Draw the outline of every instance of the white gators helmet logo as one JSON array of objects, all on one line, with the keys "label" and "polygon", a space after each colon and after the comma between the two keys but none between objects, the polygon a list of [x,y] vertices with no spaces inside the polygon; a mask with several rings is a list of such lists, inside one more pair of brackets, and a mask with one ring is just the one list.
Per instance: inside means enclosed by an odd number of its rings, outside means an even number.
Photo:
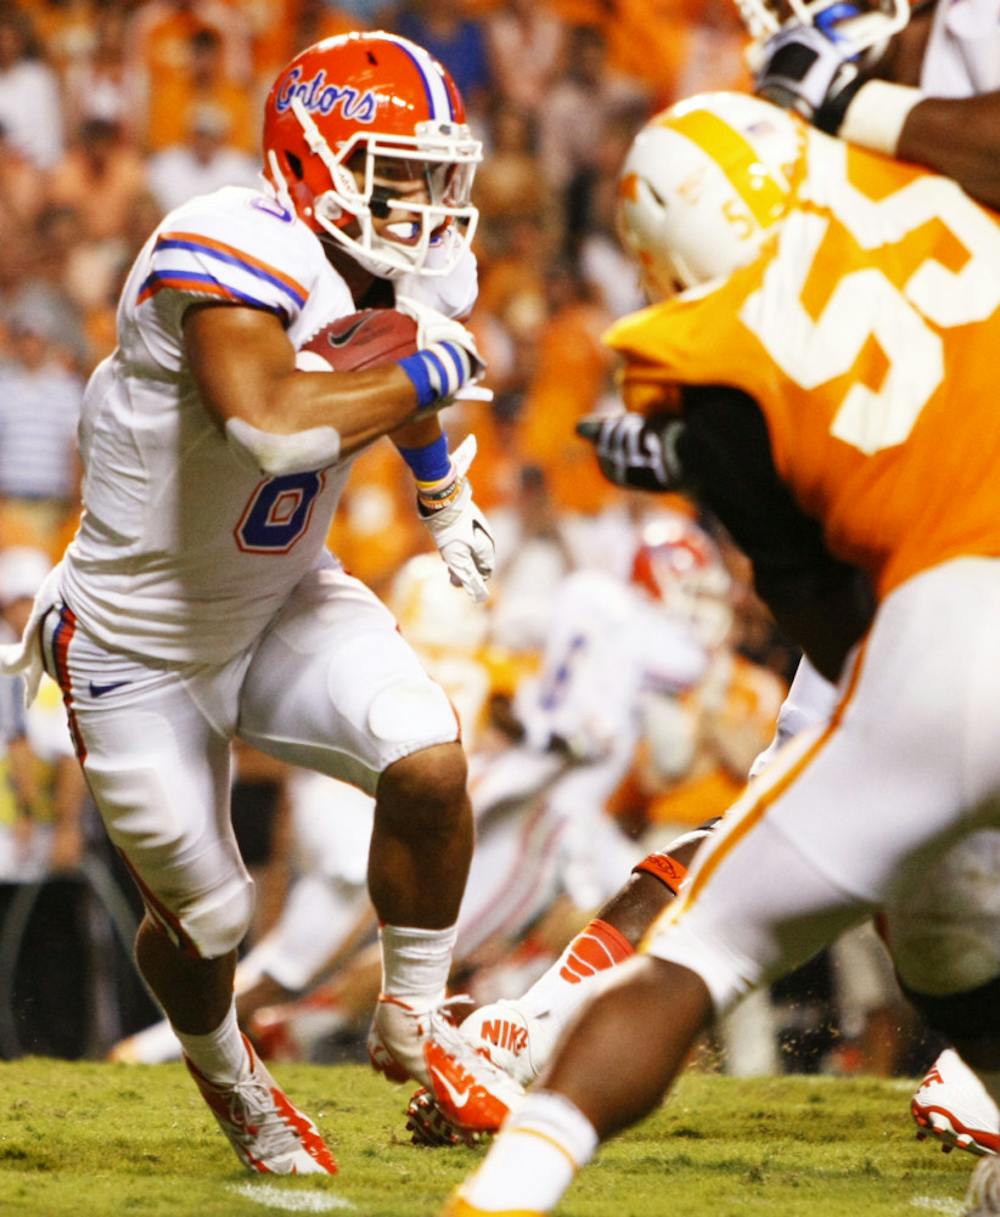
[{"label": "white gators helmet logo", "polygon": [[636,136],[624,163],[619,182],[618,224],[622,242],[639,263],[648,292],[656,300],[727,274],[752,260],[764,241],[786,215],[791,197],[791,182],[804,148],[804,133],[797,120],[771,104],[741,93],[702,94],[672,107],[653,118]]}]

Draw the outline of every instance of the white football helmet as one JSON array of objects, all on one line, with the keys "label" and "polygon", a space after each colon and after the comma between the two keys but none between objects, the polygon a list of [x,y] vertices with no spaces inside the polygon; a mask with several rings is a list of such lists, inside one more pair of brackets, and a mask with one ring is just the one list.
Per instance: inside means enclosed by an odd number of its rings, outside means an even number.
[{"label": "white football helmet", "polygon": [[452,585],[446,568],[437,554],[420,554],[408,560],[395,577],[388,600],[389,606],[396,617],[403,635],[411,645],[419,649],[471,655],[485,642],[489,627],[489,611],[486,605],[473,601],[463,590]]},{"label": "white football helmet", "polygon": [[639,263],[647,290],[653,298],[665,298],[728,273],[752,260],[762,243],[786,215],[791,195],[791,181],[804,147],[804,129],[793,116],[763,100],[744,94],[719,92],[700,95],[673,106],[650,120],[635,138],[625,160],[619,182],[618,227],[624,245]]}]

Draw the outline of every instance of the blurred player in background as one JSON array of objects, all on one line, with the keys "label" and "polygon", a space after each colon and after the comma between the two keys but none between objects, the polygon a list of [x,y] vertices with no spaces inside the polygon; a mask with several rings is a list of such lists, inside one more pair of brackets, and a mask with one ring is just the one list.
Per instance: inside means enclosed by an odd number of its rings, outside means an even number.
[{"label": "blurred player in background", "polygon": [[[375,1016],[373,1047],[380,1068],[432,1085],[453,1063],[435,1032],[473,840],[464,762],[454,710],[396,631],[392,615],[324,550],[324,537],[355,453],[389,433],[415,475],[419,509],[454,579],[480,599],[493,565],[492,540],[464,475],[472,452],[452,460],[436,413],[483,371],[474,343],[459,321],[476,299],[476,270],[468,242],[477,215],[468,195],[481,148],[465,125],[462,101],[448,74],[421,48],[389,34],[334,38],[301,52],[278,76],[267,99],[263,136],[266,189],[225,188],[172,211],[146,242],[124,287],[118,314],[118,347],[90,378],[81,421],[84,514],[76,539],[38,595],[20,650],[6,661],[36,689],[42,666],[61,685],[79,760],[113,841],[142,889],[147,912],[136,942],[137,964],[176,1032],[193,1078],[241,1161],[251,1169],[277,1173],[333,1173],[336,1164],[313,1123],[284,1097],[239,1031],[232,998],[236,949],[251,919],[253,887],[236,847],[229,816],[229,742],[237,736],[265,753],[350,781],[377,800],[367,882],[382,925],[383,994]],[[406,297],[418,321],[417,352],[377,370],[340,374],[298,370],[296,350],[323,326],[362,307],[392,307]]]},{"label": "blurred player in background", "polygon": [[[658,1102],[700,1030],[748,989],[784,973],[869,911],[925,886],[927,867],[953,839],[995,822],[999,780],[991,693],[1000,665],[993,626],[1000,592],[994,474],[1000,458],[1000,423],[991,407],[990,354],[1000,322],[1000,224],[949,181],[872,156],[799,126],[771,107],[734,95],[707,96],[660,115],[636,139],[622,178],[624,233],[654,292],[668,300],[619,324],[609,339],[626,357],[625,402],[640,411],[665,410],[655,425],[612,424],[599,439],[607,468],[642,470],[662,486],[692,482],[753,559],[758,591],[827,680],[840,678],[838,707],[826,729],[805,731],[776,757],[701,850],[686,889],[646,939],[647,954],[618,972],[562,1043],[539,1091],[517,1108],[483,1166],[448,1206],[449,1214],[549,1211],[601,1138],[638,1119]],[[972,944],[939,934],[934,1021],[951,1034],[995,1098],[1000,1089],[994,1016],[997,936],[984,932]],[[994,1158],[986,1158],[970,1187],[970,1212],[995,1212]],[[912,943],[890,942],[903,976]],[[965,255],[957,264],[942,251],[956,242]]]}]

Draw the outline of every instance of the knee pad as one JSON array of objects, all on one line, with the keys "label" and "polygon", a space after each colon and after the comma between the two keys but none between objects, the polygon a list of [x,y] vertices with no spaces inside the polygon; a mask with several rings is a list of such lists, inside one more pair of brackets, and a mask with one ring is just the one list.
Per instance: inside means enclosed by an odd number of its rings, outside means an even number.
[{"label": "knee pad", "polygon": [[920,993],[900,982],[903,993],[923,1016],[930,1026],[952,1042],[981,1038],[990,1039],[997,1034],[997,1011],[1000,1006],[1000,976],[974,989],[952,994],[936,996]]},{"label": "knee pad", "polygon": [[221,887],[193,901],[185,907],[180,916],[181,923],[198,955],[206,959],[218,958],[236,949],[242,941],[250,926],[254,907],[254,884],[248,875],[234,876]]}]

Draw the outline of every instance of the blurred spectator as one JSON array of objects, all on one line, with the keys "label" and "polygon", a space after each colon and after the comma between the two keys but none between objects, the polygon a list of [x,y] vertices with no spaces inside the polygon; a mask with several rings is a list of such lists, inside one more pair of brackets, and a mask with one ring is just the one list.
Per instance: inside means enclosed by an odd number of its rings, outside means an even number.
[{"label": "blurred spectator", "polygon": [[492,146],[476,177],[476,200],[479,207],[484,241],[490,253],[501,253],[509,222],[528,217],[540,226],[553,220],[552,194],[543,176],[539,173],[536,149],[537,133],[535,120],[527,111],[501,101],[491,113]]},{"label": "blurred spectator", "polygon": [[40,172],[27,155],[11,143],[6,128],[0,125],[0,217],[6,222],[12,222],[20,226],[29,225],[34,221],[41,207],[43,196],[42,178]]},{"label": "blurred spectator", "polygon": [[486,94],[491,82],[491,70],[484,32],[480,23],[466,16],[461,0],[412,0],[401,11],[394,24],[394,31],[422,45],[449,70],[465,101],[468,111],[473,115],[482,114],[486,104]]},{"label": "blurred spectator", "polygon": [[[8,759],[13,765],[13,803],[0,800],[0,1056],[10,1057],[29,1052],[72,1058],[84,1053],[89,1017],[86,998],[89,964],[85,889],[74,875],[83,853],[82,819],[86,800],[86,786],[73,752],[59,689],[47,679],[25,720],[16,726],[13,739],[2,721],[11,716],[11,678],[0,678],[0,740],[8,734]],[[0,620],[10,636],[19,637],[31,610],[34,595],[50,569],[49,557],[35,549],[16,547],[0,551]]]},{"label": "blurred spectator", "polygon": [[58,80],[53,70],[36,55],[30,25],[25,15],[13,7],[0,11],[0,120],[11,144],[40,169],[48,169],[61,157],[63,149],[63,124]]},{"label": "blurred spectator", "polygon": [[148,100],[146,142],[152,152],[182,143],[187,137],[195,111],[209,105],[228,119],[228,140],[236,147],[249,154],[256,154],[259,147],[258,119],[249,94],[243,82],[227,70],[223,39],[215,30],[206,28],[197,31],[190,38],[185,66],[167,76]]},{"label": "blurred spectator", "polygon": [[494,75],[500,93],[505,102],[529,112],[538,110],[545,98],[551,81],[555,74],[563,44],[563,25],[546,7],[535,0],[508,0],[507,4],[490,13],[486,20],[486,30]]},{"label": "blurred spectator", "polygon": [[137,112],[141,99],[141,84],[138,73],[126,60],[126,16],[122,7],[101,8],[96,14],[93,41],[86,54],[78,56],[68,65],[65,75],[65,93],[68,122],[76,127],[87,119],[95,118],[118,124],[125,136],[134,142],[137,136],[138,118]]},{"label": "blurred spectator", "polygon": [[15,316],[11,328],[13,341],[12,360],[0,370],[0,545],[13,542],[28,543],[50,552],[65,516],[77,500],[78,474],[76,455],[76,434],[82,398],[82,382],[54,360],[45,318],[25,312]]},{"label": "blurred spectator", "polygon": [[537,370],[529,390],[519,428],[521,450],[542,467],[552,497],[561,510],[590,515],[620,498],[602,477],[585,445],[574,438],[575,423],[582,415],[593,411],[599,402],[611,364],[610,352],[600,344],[600,337],[611,319],[571,263],[562,263],[548,271],[549,317],[539,334]]},{"label": "blurred spectator", "polygon": [[565,204],[568,236],[576,238],[587,222],[591,192],[598,173],[598,153],[610,121],[629,121],[634,132],[649,106],[649,99],[637,83],[614,75],[608,71],[605,41],[599,31],[588,27],[578,27],[572,32],[565,71],[550,89],[540,115],[539,144],[542,170],[552,188],[559,193]]},{"label": "blurred spectator", "polygon": [[227,114],[212,105],[203,104],[195,107],[190,114],[188,135],[184,143],[167,148],[153,156],[149,163],[149,184],[154,197],[162,212],[166,212],[195,196],[212,192],[225,185],[256,187],[260,185],[258,160],[226,144],[231,124]]},{"label": "blurred spectator", "polygon": [[595,292],[611,316],[618,317],[642,307],[646,302],[635,261],[623,252],[616,230],[616,215],[618,196],[618,174],[634,132],[632,123],[618,119],[608,124],[606,131],[596,150],[596,174],[589,198],[589,206],[577,248],[580,268],[583,278]]},{"label": "blurred spectator", "polygon": [[123,141],[118,123],[102,118],[88,118],[81,124],[78,135],[71,149],[53,171],[49,188],[49,201],[56,207],[75,208],[80,224],[80,234],[86,241],[100,241],[114,237],[123,230],[137,197],[146,190],[146,168],[138,153]]},{"label": "blurred spectator", "polygon": [[748,90],[751,82],[744,56],[746,35],[732,0],[702,0],[697,21],[692,23],[687,41],[687,52],[678,68],[672,100],[692,95],[703,91],[723,89]]},{"label": "blurred spectator", "polygon": [[81,369],[85,367],[88,353],[81,310],[69,296],[66,283],[67,270],[75,252],[80,247],[79,218],[74,207],[48,205],[39,213],[33,233],[25,248],[21,274],[4,301],[3,313],[9,324],[16,317],[28,317],[45,331],[52,348],[52,354]]}]

